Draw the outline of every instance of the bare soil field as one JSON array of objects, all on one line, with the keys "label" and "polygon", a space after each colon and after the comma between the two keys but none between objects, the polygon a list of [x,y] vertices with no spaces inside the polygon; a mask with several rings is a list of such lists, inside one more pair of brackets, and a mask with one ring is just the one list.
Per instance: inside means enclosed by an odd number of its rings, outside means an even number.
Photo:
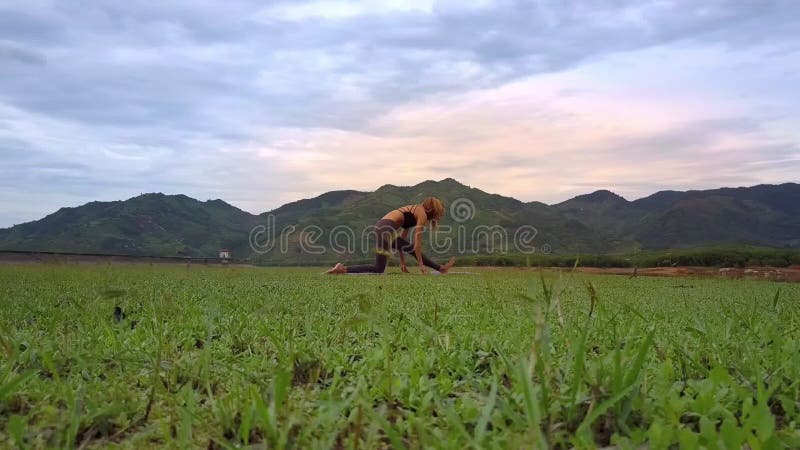
[{"label": "bare soil field", "polygon": [[775,281],[800,282],[800,264],[782,268],[770,267],[723,268],[709,267],[671,267],[633,268],[603,268],[579,267],[578,270],[584,273],[638,276],[673,277],[685,277],[689,276],[706,277],[751,278],[770,280]]}]

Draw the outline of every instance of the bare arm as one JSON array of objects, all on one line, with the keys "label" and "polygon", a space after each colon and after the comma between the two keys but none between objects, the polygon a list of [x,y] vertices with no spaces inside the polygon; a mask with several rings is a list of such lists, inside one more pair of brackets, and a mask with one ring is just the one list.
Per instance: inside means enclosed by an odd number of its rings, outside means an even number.
[{"label": "bare arm", "polygon": [[[404,250],[400,249],[398,251],[400,261],[401,271],[405,273],[408,272],[406,265],[404,254]],[[406,240],[408,239],[409,230],[407,229],[403,229],[401,233],[401,237]]]},{"label": "bare arm", "polygon": [[427,270],[423,262],[422,255],[422,234],[427,220],[427,216],[423,208],[418,208],[415,214],[417,221],[414,234],[414,250],[415,256],[420,267],[421,273],[426,274]]}]

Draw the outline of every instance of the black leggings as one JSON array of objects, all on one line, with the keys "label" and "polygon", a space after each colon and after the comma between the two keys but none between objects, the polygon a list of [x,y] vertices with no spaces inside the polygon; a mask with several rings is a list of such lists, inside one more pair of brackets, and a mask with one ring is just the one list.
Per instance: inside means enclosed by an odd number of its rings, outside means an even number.
[{"label": "black leggings", "polygon": [[[392,248],[414,255],[414,246],[407,240],[397,235],[397,225],[392,221],[388,219],[382,219],[375,225],[376,245],[376,260],[374,265],[370,264],[347,266],[347,273],[383,273],[387,265],[388,257]],[[424,254],[422,254],[423,264],[435,270],[439,271],[441,266],[432,260]]]}]

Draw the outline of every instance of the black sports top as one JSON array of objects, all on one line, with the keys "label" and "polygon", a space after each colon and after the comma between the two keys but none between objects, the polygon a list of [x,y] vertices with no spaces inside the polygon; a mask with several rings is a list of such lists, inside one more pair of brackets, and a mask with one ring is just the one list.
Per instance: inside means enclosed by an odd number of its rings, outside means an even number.
[{"label": "black sports top", "polygon": [[408,209],[398,209],[403,215],[403,222],[402,227],[407,229],[416,226],[417,222],[417,218],[414,214],[415,208],[416,210],[417,205],[413,205]]}]

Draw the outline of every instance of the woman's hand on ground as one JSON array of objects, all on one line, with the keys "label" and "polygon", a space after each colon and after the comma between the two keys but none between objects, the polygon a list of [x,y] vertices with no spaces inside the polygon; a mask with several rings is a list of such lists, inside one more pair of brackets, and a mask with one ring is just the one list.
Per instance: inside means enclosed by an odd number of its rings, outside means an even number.
[{"label": "woman's hand on ground", "polygon": [[421,274],[425,275],[428,274],[428,271],[426,267],[422,266],[420,266],[420,268]]},{"label": "woman's hand on ground", "polygon": [[409,271],[406,265],[407,264],[401,264],[400,268],[402,273],[409,273]]}]

